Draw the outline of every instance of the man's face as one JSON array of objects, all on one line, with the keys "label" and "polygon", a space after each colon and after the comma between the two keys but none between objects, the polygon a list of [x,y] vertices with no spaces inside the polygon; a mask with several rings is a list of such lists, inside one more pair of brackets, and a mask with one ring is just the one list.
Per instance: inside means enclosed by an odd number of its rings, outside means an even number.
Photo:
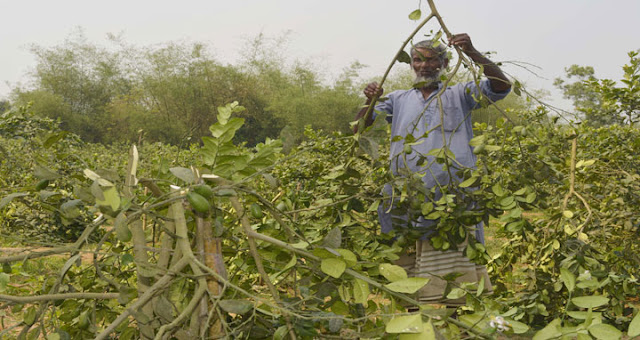
[{"label": "man's face", "polygon": [[435,51],[428,49],[417,49],[413,52],[411,65],[416,75],[415,83],[423,82],[427,83],[424,85],[430,85],[439,81],[440,76],[444,71],[447,64],[447,60],[441,60]]}]

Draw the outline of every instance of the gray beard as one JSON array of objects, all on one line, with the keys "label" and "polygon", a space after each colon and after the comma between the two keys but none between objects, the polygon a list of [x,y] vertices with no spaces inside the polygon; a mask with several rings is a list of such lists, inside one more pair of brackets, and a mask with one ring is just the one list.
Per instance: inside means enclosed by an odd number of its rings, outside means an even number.
[{"label": "gray beard", "polygon": [[414,84],[422,83],[423,85],[420,87],[429,87],[437,84],[440,83],[440,78],[444,71],[445,70],[440,70],[436,76],[430,77],[421,76],[416,74],[416,76],[414,80]]}]

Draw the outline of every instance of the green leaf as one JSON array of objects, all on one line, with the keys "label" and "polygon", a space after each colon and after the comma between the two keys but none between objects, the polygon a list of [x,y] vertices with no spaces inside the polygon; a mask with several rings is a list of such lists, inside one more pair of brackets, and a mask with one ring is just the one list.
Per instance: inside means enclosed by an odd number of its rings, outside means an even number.
[{"label": "green leaf", "polygon": [[263,173],[262,176],[269,185],[270,187],[275,189],[276,188],[278,187],[278,181],[272,175],[267,173]]},{"label": "green leaf", "polygon": [[385,287],[392,291],[402,293],[412,294],[416,292],[431,280],[427,278],[414,277],[410,278],[404,279],[387,284]]},{"label": "green leaf", "polygon": [[128,303],[137,297],[137,290],[134,288],[123,285],[122,285],[119,290],[118,302],[122,305],[124,305]]},{"label": "green leaf", "polygon": [[111,209],[115,211],[119,208],[120,204],[120,197],[115,186],[105,188],[102,192],[104,199],[100,199],[99,197],[96,197],[96,202],[98,205],[111,207]]},{"label": "green leaf", "polygon": [[280,326],[274,333],[273,338],[275,340],[283,340],[287,334],[288,332],[287,326],[286,325],[282,325],[284,326]]},{"label": "green leaf", "polygon": [[122,265],[124,266],[130,263],[132,263],[134,262],[134,258],[131,254],[127,253],[126,253],[122,255],[121,260],[120,260]]},{"label": "green leaf", "polygon": [[443,32],[441,30],[436,33],[436,34],[431,40],[433,43],[432,47],[434,48],[438,46],[440,44],[440,40],[443,34]]},{"label": "green leaf", "polygon": [[232,113],[236,113],[241,112],[245,110],[245,108],[239,105],[237,101],[228,104],[224,106],[221,106],[217,108],[219,113],[217,117],[218,118],[218,122],[222,124],[223,125],[227,124],[228,121],[231,116]]},{"label": "green leaf", "polygon": [[[593,340],[593,338],[592,337],[588,335],[589,334],[585,331],[580,331],[577,335],[576,340]],[[579,333],[581,332],[585,332],[585,333]]]},{"label": "green leaf", "polygon": [[174,320],[173,306],[172,304],[165,295],[161,295],[155,300],[154,310],[155,314],[159,316],[167,322],[170,322]]},{"label": "green leaf", "polygon": [[353,290],[353,294],[354,302],[366,305],[370,294],[369,284],[359,279],[355,279],[354,281]]},{"label": "green leaf", "polygon": [[47,138],[43,144],[43,148],[47,149],[49,148],[56,143],[61,140],[69,134],[69,132],[65,131],[63,131],[59,133],[54,133],[47,137]]},{"label": "green leaf", "polygon": [[535,340],[543,340],[556,338],[562,335],[562,333],[559,329],[561,325],[561,319],[554,319],[545,327],[534,335],[532,339]]},{"label": "green leaf", "polygon": [[235,299],[233,300],[219,300],[218,304],[225,312],[230,313],[242,315],[248,312],[254,308],[253,302],[246,300]]},{"label": "green leaf", "polygon": [[[586,320],[589,316],[589,312],[587,311],[567,311],[567,315],[568,315],[573,318],[579,320]],[[591,318],[601,318],[602,314],[603,313],[597,312],[591,312]]]},{"label": "green leaf", "polygon": [[343,260],[335,258],[329,258],[321,261],[321,270],[326,274],[331,276],[335,278],[339,278],[346,269],[346,264]]},{"label": "green leaf", "polygon": [[169,169],[170,172],[176,177],[188,184],[192,184],[196,183],[196,179],[192,170],[187,168],[181,167],[174,167]]},{"label": "green leaf", "polygon": [[464,181],[459,184],[459,187],[465,188],[471,186],[476,182],[479,177],[477,176],[473,176],[468,179]]},{"label": "green leaf", "polygon": [[84,169],[86,170],[83,170],[84,175],[88,178],[94,181],[96,181],[100,179],[101,178],[98,174],[93,171],[89,169]]},{"label": "green leaf", "polygon": [[516,80],[514,83],[513,90],[514,94],[518,95],[516,96],[521,96],[521,87],[522,87],[520,82]]},{"label": "green leaf", "polygon": [[292,256],[288,263],[279,271],[273,274],[268,275],[270,276],[271,281],[277,281],[278,277],[293,267],[294,267],[297,262],[297,258],[294,254]]},{"label": "green leaf", "polygon": [[372,138],[364,136],[360,136],[358,140],[359,146],[364,152],[370,155],[373,160],[378,159],[379,157],[378,147],[379,147],[377,142]]},{"label": "green leaf", "polygon": [[594,164],[596,160],[592,159],[591,160],[587,160],[585,161],[581,160],[577,162],[576,167],[577,168],[590,166]]},{"label": "green leaf", "polygon": [[350,314],[349,307],[343,302],[338,299],[331,307],[331,311],[335,314],[339,315],[343,315],[345,316]]},{"label": "green leaf", "polygon": [[527,195],[525,199],[525,202],[530,204],[534,202],[536,198],[536,194],[535,193],[531,193]]},{"label": "green leaf", "polygon": [[341,231],[339,227],[334,227],[334,228],[330,230],[323,240],[323,245],[327,247],[334,248],[340,248],[342,239],[341,236]]},{"label": "green leaf", "polygon": [[244,124],[244,118],[232,118],[225,124],[216,123],[210,126],[210,131],[214,137],[220,139],[220,142],[224,143],[232,140],[235,135],[236,131]]},{"label": "green leaf", "polygon": [[396,334],[399,333],[420,333],[424,331],[424,326],[422,322],[422,318],[421,314],[414,314],[416,315],[396,316],[393,318],[386,324],[385,331],[388,333]]},{"label": "green leaf", "polygon": [[501,197],[505,195],[505,193],[503,189],[500,184],[496,184],[492,186],[492,192],[497,196]]},{"label": "green leaf", "polygon": [[399,62],[410,64],[411,64],[411,57],[408,53],[404,51],[400,51],[396,57],[396,60]]},{"label": "green leaf", "polygon": [[609,298],[602,296],[595,295],[593,296],[586,296],[576,297],[571,299],[572,303],[581,308],[593,308],[601,306],[606,304],[609,302]]},{"label": "green leaf", "polygon": [[438,339],[436,336],[435,331],[431,322],[423,322],[423,330],[421,333],[411,334],[400,334],[398,338],[400,340],[434,340]]},{"label": "green leaf", "polygon": [[523,323],[509,319],[508,322],[512,329],[515,334],[522,334],[526,333],[529,329],[529,326]]},{"label": "green leaf", "polygon": [[37,312],[34,306],[30,306],[23,314],[23,322],[28,325],[33,325],[35,322]]},{"label": "green leaf", "polygon": [[26,193],[12,193],[2,198],[2,200],[0,200],[0,209],[2,208],[11,202],[14,198],[27,196],[30,194]]},{"label": "green leaf", "polygon": [[502,149],[502,147],[501,146],[493,145],[486,145],[485,148],[486,151],[498,151]]},{"label": "green leaf", "polygon": [[633,319],[630,324],[628,330],[628,336],[630,337],[634,337],[640,335],[640,310]]},{"label": "green leaf", "polygon": [[486,135],[484,134],[482,135],[476,136],[471,139],[469,143],[469,145],[475,147],[481,145],[485,143]]},{"label": "green leaf", "polygon": [[355,254],[349,250],[345,249],[335,249],[341,256],[342,258],[346,263],[348,267],[356,266],[357,262],[357,258]]},{"label": "green leaf", "polygon": [[80,216],[81,214],[80,210],[78,209],[78,205],[82,204],[82,200],[78,199],[73,199],[75,200],[71,200],[64,203],[60,206],[60,210],[63,214],[65,218],[72,219],[73,219]]},{"label": "green leaf", "polygon": [[49,340],[60,340],[62,339],[59,333],[51,333],[47,335],[46,339]]},{"label": "green leaf", "polygon": [[476,292],[476,296],[479,297],[481,296],[484,291],[485,287],[485,278],[483,277],[481,277],[480,282],[479,280],[478,287]]},{"label": "green leaf", "polygon": [[384,263],[379,265],[379,270],[380,274],[384,276],[388,281],[393,282],[409,278],[405,270],[405,269],[398,265],[388,264]]},{"label": "green leaf", "polygon": [[419,20],[421,17],[421,10],[419,9],[417,9],[413,11],[408,16],[410,20]]},{"label": "green leaf", "polygon": [[561,268],[560,271],[560,277],[563,282],[567,288],[569,292],[573,291],[575,287],[575,278],[574,274],[569,271],[569,270],[565,268]]},{"label": "green leaf", "polygon": [[0,292],[5,291],[7,286],[10,281],[10,275],[6,273],[2,272],[4,273],[0,273]]},{"label": "green leaf", "polygon": [[34,176],[42,180],[52,180],[62,177],[58,173],[43,166],[37,165],[35,167]]},{"label": "green leaf", "polygon": [[447,296],[448,299],[452,299],[453,300],[458,299],[466,295],[467,292],[464,290],[460,288],[453,288],[449,294]]},{"label": "green leaf", "polygon": [[589,333],[595,337],[596,339],[607,340],[620,339],[622,335],[622,332],[616,328],[612,326],[607,324],[600,323],[598,324],[594,324],[588,328]]},{"label": "green leaf", "polygon": [[116,217],[114,223],[114,227],[117,238],[122,242],[127,242],[131,240],[132,234],[128,226],[124,212],[120,212]]}]

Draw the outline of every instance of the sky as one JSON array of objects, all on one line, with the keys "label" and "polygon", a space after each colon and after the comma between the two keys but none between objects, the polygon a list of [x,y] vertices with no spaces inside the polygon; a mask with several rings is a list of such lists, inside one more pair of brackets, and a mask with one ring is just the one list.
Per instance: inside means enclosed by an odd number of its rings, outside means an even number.
[{"label": "sky", "polygon": [[[89,41],[101,45],[108,45],[107,34],[120,35],[127,43],[142,46],[159,45],[169,42],[201,42],[209,45],[215,58],[224,63],[237,64],[247,42],[260,34],[273,38],[287,35],[287,42],[281,47],[290,60],[305,60],[329,81],[355,60],[368,66],[362,73],[363,78],[381,77],[398,49],[419,23],[408,19],[408,13],[420,8],[424,15],[430,12],[426,1],[386,0],[238,0],[178,1],[156,0],[115,0],[105,1],[83,0],[0,0],[0,98],[6,98],[14,86],[28,83],[30,70],[35,67],[35,60],[28,46],[52,47],[60,44],[80,27]],[[640,15],[640,1],[636,0],[435,0],[435,4],[449,30],[455,33],[467,32],[478,50],[495,52],[491,57],[494,61],[513,62],[504,64],[503,70],[531,88],[548,90],[550,103],[567,109],[571,106],[553,86],[553,79],[564,74],[564,68],[573,64],[594,66],[597,77],[618,80],[622,77],[622,65],[628,62],[627,52],[640,49],[640,35],[634,25]],[[438,25],[430,24],[417,35],[418,41]],[[528,65],[526,69],[517,65]],[[395,67],[409,67],[403,64]]]}]

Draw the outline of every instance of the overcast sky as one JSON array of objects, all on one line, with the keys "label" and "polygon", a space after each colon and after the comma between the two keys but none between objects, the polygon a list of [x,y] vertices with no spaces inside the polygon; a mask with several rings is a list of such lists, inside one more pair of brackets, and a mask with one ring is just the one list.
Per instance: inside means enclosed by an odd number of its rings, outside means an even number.
[{"label": "overcast sky", "polygon": [[[426,1],[340,0],[260,0],[210,1],[122,0],[99,1],[83,0],[0,0],[0,98],[5,97],[16,83],[27,81],[27,73],[36,64],[28,49],[28,45],[56,46],[80,26],[90,42],[107,45],[107,33],[121,34],[129,44],[144,45],[160,44],[172,41],[203,42],[210,46],[215,57],[225,63],[235,63],[247,41],[261,33],[274,38],[290,31],[286,50],[292,58],[310,61],[329,79],[355,60],[369,66],[364,72],[365,77],[382,75],[398,48],[418,23],[408,19],[408,14],[420,6],[424,13],[428,12]],[[553,79],[564,74],[564,68],[572,64],[594,66],[598,77],[619,80],[622,74],[621,66],[628,62],[627,52],[640,48],[640,36],[636,24],[640,16],[640,0],[544,0],[532,1],[510,0],[436,0],[436,5],[450,31],[469,33],[475,46],[482,51],[495,51],[494,60],[530,63],[540,68],[535,76],[514,65],[505,65],[504,70],[535,88],[543,88],[551,92],[555,104],[567,107],[567,103],[558,100],[561,96],[552,86]],[[432,25],[421,33],[437,27]]]}]

